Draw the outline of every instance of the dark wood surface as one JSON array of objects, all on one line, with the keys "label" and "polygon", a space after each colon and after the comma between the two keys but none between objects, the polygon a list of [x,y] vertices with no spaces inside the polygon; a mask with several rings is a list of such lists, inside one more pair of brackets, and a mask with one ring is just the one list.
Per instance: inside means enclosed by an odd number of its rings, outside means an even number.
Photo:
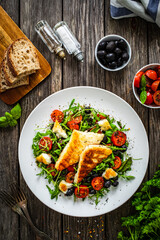
[{"label": "dark wood surface", "polygon": [[[49,95],[63,88],[74,86],[83,85],[94,86],[106,89],[116,94],[125,100],[133,107],[140,117],[147,131],[150,145],[150,157],[149,166],[144,180],[152,177],[160,162],[159,152],[160,144],[160,111],[148,109],[139,104],[132,93],[132,80],[136,71],[141,67],[147,63],[160,62],[160,32],[158,27],[154,24],[150,24],[139,18],[116,20],[111,19],[109,11],[109,1],[101,0],[55,0],[51,1],[17,0],[8,1],[2,0],[0,3],[7,12],[48,61],[52,68],[52,73],[46,80],[41,83],[22,99],[20,101],[22,109],[22,116],[17,126],[13,128],[0,129],[0,189],[6,189],[11,182],[16,181],[23,189],[27,196],[29,211],[36,226],[50,235],[55,240],[87,240],[91,239],[96,240],[113,240],[117,239],[117,233],[121,230],[120,217],[128,215],[131,211],[131,199],[114,211],[102,216],[90,218],[81,218],[69,217],[58,213],[50,209],[44,205],[31,193],[23,179],[20,170],[18,162],[18,142],[20,133],[26,119],[36,105]],[[42,19],[46,19],[52,27],[60,20],[65,20],[71,28],[81,43],[85,58],[84,63],[77,63],[72,57],[68,56],[66,61],[64,62],[50,53],[48,49],[38,37],[34,29],[35,24]],[[107,72],[101,69],[96,62],[94,56],[94,51],[97,41],[105,35],[114,33],[121,35],[126,38],[131,45],[132,51],[132,57],[131,61],[127,67],[119,72]],[[22,240],[35,239],[35,235],[25,221],[0,202],[0,239],[4,240]],[[0,102],[0,116],[12,108],[1,101]]]}]

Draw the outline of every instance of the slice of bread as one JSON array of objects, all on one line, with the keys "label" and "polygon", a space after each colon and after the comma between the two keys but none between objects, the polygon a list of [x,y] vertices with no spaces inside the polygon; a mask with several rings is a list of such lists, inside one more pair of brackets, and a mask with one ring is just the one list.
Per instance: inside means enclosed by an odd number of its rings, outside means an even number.
[{"label": "slice of bread", "polygon": [[18,87],[24,85],[29,85],[29,76],[24,77],[16,82],[16,83],[10,86],[7,85],[7,81],[6,81],[4,72],[2,66],[3,64],[4,66],[4,58],[2,62],[0,65],[0,93],[10,89]]},{"label": "slice of bread", "polygon": [[5,76],[6,84],[6,85],[10,86],[13,85],[14,82],[14,85],[20,80],[22,79],[23,75],[19,77],[18,75],[18,77],[14,77],[11,71],[10,70],[10,69],[7,63],[7,50],[6,50],[4,55],[4,59],[2,63],[3,72]]},{"label": "slice of bread", "polygon": [[[22,38],[15,40],[9,47],[7,53],[7,62],[10,69],[12,73],[15,77],[18,76],[22,76],[31,74],[40,68],[39,60],[35,49],[33,45],[29,40]],[[15,81],[11,81],[11,84],[15,83],[13,82]]]}]

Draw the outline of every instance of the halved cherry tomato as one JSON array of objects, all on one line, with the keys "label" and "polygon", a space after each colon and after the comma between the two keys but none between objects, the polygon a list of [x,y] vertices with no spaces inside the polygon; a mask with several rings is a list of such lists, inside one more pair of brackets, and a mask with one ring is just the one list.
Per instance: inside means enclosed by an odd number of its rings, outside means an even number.
[{"label": "halved cherry tomato", "polygon": [[160,106],[160,90],[158,91],[156,91],[153,96],[154,103],[159,106]]},{"label": "halved cherry tomato", "polygon": [[96,177],[92,179],[91,184],[94,189],[98,191],[101,189],[102,189],[102,188],[104,185],[104,181],[103,177]]},{"label": "halved cherry tomato", "polygon": [[153,101],[153,99],[152,95],[148,90],[147,94],[147,98],[145,102],[146,105],[150,105]]},{"label": "halved cherry tomato", "polygon": [[81,115],[76,117],[74,118],[75,117],[71,117],[71,121],[73,121],[78,124],[82,121],[82,116]]},{"label": "halved cherry tomato", "polygon": [[84,198],[88,196],[89,192],[89,188],[88,187],[84,185],[80,185],[80,186],[75,188],[75,192],[74,192],[77,198]]},{"label": "halved cherry tomato", "polygon": [[66,176],[65,178],[66,182],[71,183],[75,182],[74,181],[74,179],[75,173],[73,172],[69,172]]},{"label": "halved cherry tomato", "polygon": [[134,86],[138,88],[140,88],[140,84],[141,78],[144,73],[142,72],[138,72],[135,77],[134,80]]},{"label": "halved cherry tomato", "polygon": [[120,131],[117,131],[113,133],[111,137],[111,140],[115,146],[121,146],[125,144],[126,140],[126,134]]},{"label": "halved cherry tomato", "polygon": [[122,162],[120,158],[121,157],[115,156],[114,163],[114,167],[111,168],[116,169],[117,169],[121,166]]},{"label": "halved cherry tomato", "polygon": [[74,129],[79,130],[79,125],[77,123],[76,124],[74,120],[70,121],[69,122],[68,120],[67,125],[72,131]]},{"label": "halved cherry tomato", "polygon": [[40,139],[39,144],[39,149],[41,149],[45,151],[50,151],[52,147],[52,141],[50,137],[44,137]]},{"label": "halved cherry tomato", "polygon": [[147,70],[145,73],[146,76],[153,80],[156,80],[157,79],[157,75],[156,71],[152,70]]},{"label": "halved cherry tomato", "polygon": [[54,123],[56,120],[60,123],[63,121],[64,115],[62,111],[58,110],[54,110],[51,114],[51,118],[53,121]]},{"label": "halved cherry tomato", "polygon": [[102,115],[98,114],[97,115],[98,118],[99,116],[100,120],[105,119],[106,119],[106,117]]},{"label": "halved cherry tomato", "polygon": [[52,163],[48,165],[47,168],[49,171],[52,171],[50,172],[52,176],[55,176],[56,174],[56,172],[52,170],[56,169],[55,168],[55,164]]},{"label": "halved cherry tomato", "polygon": [[75,172],[74,166],[75,168],[76,164],[72,164],[74,165],[71,165],[66,169],[70,172]]},{"label": "halved cherry tomato", "polygon": [[157,80],[153,82],[151,86],[151,88],[155,93],[160,85],[160,80]]}]

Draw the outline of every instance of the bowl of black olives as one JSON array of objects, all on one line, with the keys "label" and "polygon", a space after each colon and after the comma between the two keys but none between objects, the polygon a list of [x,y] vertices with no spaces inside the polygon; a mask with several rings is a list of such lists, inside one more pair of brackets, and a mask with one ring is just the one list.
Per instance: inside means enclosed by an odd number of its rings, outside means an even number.
[{"label": "bowl of black olives", "polygon": [[131,58],[131,48],[127,40],[122,37],[118,35],[108,35],[100,39],[100,40],[97,44],[95,50],[95,57],[99,65],[104,69],[110,71],[117,71],[123,69],[129,62]]}]

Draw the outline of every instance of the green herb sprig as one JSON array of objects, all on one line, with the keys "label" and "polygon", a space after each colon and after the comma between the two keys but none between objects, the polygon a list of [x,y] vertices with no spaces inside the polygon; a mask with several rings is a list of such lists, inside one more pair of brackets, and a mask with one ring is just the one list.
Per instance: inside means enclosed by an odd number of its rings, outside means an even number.
[{"label": "green herb sprig", "polygon": [[21,116],[21,107],[19,103],[15,106],[15,107],[11,109],[10,114],[9,112],[5,112],[5,116],[0,117],[0,127],[6,127],[10,126],[13,127],[17,125],[17,121]]}]

